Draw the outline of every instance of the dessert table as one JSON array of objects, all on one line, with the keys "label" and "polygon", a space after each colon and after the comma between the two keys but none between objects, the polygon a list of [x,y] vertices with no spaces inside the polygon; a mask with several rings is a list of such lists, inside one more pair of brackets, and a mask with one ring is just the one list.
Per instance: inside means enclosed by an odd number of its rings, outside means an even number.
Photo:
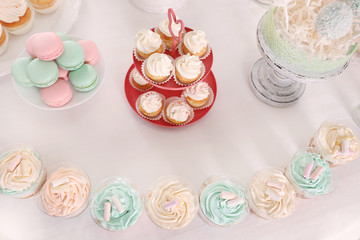
[{"label": "dessert table", "polygon": [[[129,106],[124,91],[124,80],[132,59],[134,36],[139,29],[155,27],[167,15],[146,13],[137,9],[127,1],[111,0],[103,1],[87,0],[82,3],[78,19],[70,33],[85,39],[90,39],[97,43],[103,57],[106,69],[104,81],[98,93],[86,103],[70,109],[58,111],[45,111],[31,106],[18,96],[9,75],[0,78],[0,123],[1,129],[0,146],[25,142],[35,147],[41,154],[46,166],[62,162],[72,162],[87,170],[92,186],[108,176],[119,176],[129,178],[144,193],[156,178],[166,175],[180,175],[189,180],[199,189],[203,181],[211,175],[225,175],[236,176],[247,185],[258,170],[267,167],[286,167],[296,151],[307,146],[312,136],[323,121],[336,117],[351,119],[353,105],[360,102],[358,73],[360,62],[353,61],[344,73],[332,80],[321,83],[308,84],[305,93],[298,103],[293,106],[281,109],[268,106],[257,99],[250,90],[248,77],[251,66],[260,56],[256,42],[256,27],[261,15],[259,9],[250,9],[248,0],[207,1],[203,0],[189,1],[175,12],[187,26],[205,31],[214,51],[214,61],[212,70],[217,80],[218,92],[217,99],[211,111],[201,120],[188,126],[173,129],[159,127],[140,118]],[[97,226],[92,219],[88,210],[76,218],[64,219],[47,216],[39,210],[34,199],[15,199],[0,197],[0,240],[111,239],[234,239],[263,240],[280,239],[352,240],[360,238],[360,159],[348,164],[332,169],[336,182],[336,190],[329,195],[308,200],[300,199],[297,211],[286,219],[264,220],[251,213],[241,224],[226,228],[213,227],[204,222],[199,215],[189,226],[181,230],[171,231],[162,229],[153,224],[144,211],[138,223],[124,232],[108,232]]]}]

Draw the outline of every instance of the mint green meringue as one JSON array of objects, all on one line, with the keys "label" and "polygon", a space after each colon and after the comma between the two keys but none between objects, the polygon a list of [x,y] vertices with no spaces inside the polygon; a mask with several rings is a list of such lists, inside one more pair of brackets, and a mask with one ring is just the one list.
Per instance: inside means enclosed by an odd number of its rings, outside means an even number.
[{"label": "mint green meringue", "polygon": [[[200,198],[200,206],[202,211],[206,218],[212,222],[217,225],[224,226],[231,225],[239,222],[244,219],[249,212],[249,207],[245,191],[241,186],[237,185],[232,182],[228,180],[221,180],[212,183],[206,186],[202,192]],[[223,191],[237,194],[239,198],[243,198],[244,203],[231,207],[227,206],[227,200],[220,198],[220,193]]]},{"label": "mint green meringue", "polygon": [[[142,203],[142,199],[140,193],[132,187],[129,183],[122,179],[116,178],[113,182],[101,189],[93,198],[91,205],[91,212],[96,222],[106,229],[113,231],[117,231],[126,229],[130,227],[136,223],[141,215],[143,208]],[[105,202],[111,202],[111,210],[110,219],[107,223],[104,219],[104,206]],[[111,201],[112,196],[116,196],[119,200],[123,206],[124,210],[122,213],[119,213],[115,205]]]}]

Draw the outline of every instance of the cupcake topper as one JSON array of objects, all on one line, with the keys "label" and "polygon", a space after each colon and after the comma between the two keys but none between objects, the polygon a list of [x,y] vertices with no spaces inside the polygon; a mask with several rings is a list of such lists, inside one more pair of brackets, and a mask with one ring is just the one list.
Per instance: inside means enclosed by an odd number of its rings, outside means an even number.
[{"label": "cupcake topper", "polygon": [[120,214],[124,212],[125,211],[123,206],[117,196],[113,195],[111,198],[112,203],[116,206],[118,213],[120,213]]},{"label": "cupcake topper", "polygon": [[22,155],[18,154],[10,161],[10,163],[8,165],[8,170],[11,172],[13,172],[17,167],[20,163],[22,159]]},{"label": "cupcake topper", "polygon": [[[168,10],[169,26],[169,31],[172,37],[172,49],[171,53],[174,58],[175,54],[175,50],[177,45],[182,39],[182,34],[184,30],[184,23],[182,20],[178,20],[176,17],[175,13],[174,13],[173,9],[169,8]],[[175,24],[181,24],[181,28],[178,36],[175,36],[175,35],[172,30],[172,20],[174,20]]]}]

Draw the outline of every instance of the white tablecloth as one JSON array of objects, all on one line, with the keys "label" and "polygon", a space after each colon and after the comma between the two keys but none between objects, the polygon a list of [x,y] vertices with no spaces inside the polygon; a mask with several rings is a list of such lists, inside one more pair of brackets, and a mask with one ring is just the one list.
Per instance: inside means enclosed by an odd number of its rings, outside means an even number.
[{"label": "white tablecloth", "polygon": [[[106,62],[106,75],[103,85],[95,97],[77,108],[61,111],[45,111],[34,108],[17,96],[9,76],[0,78],[0,123],[1,129],[0,146],[17,143],[30,143],[41,153],[47,166],[59,162],[73,162],[83,167],[88,173],[93,185],[108,176],[124,176],[137,184],[142,191],[146,192],[151,182],[160,176],[172,174],[184,176],[198,188],[207,177],[213,174],[235,175],[248,184],[253,174],[264,167],[285,167],[297,149],[305,147],[318,127],[323,121],[336,116],[351,118],[352,106],[360,100],[360,83],[358,77],[359,63],[352,63],[345,72],[334,80],[322,83],[309,84],[303,98],[295,105],[285,109],[273,108],[262,103],[252,93],[248,84],[249,69],[260,56],[255,39],[256,26],[260,15],[250,12],[247,0],[189,0],[187,4],[176,12],[188,26],[205,31],[211,42],[214,52],[213,71],[218,83],[218,97],[213,108],[206,117],[189,126],[175,129],[157,127],[141,119],[129,106],[124,93],[124,78],[132,62],[133,37],[139,29],[155,27],[166,15],[145,13],[135,8],[126,0],[110,0],[104,1],[84,0],[79,17],[71,33],[85,39],[90,39],[96,42]],[[124,232],[108,232],[98,227],[91,218],[88,210],[78,217],[71,219],[60,219],[43,214],[36,206],[34,199],[19,200],[0,198],[0,239],[29,240],[82,239],[182,239],[251,239],[264,240],[277,239],[355,240],[360,238],[360,160],[333,170],[337,180],[337,189],[330,195],[310,200],[300,200],[298,209],[293,215],[285,219],[265,221],[252,214],[242,223],[230,228],[215,228],[206,224],[199,216],[185,229],[174,231],[163,230],[154,225],[144,212],[139,222],[133,227]]]}]

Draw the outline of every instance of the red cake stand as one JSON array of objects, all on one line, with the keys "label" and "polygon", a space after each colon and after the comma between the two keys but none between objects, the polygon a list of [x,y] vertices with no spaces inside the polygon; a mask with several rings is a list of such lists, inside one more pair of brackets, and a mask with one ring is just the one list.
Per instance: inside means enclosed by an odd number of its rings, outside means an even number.
[{"label": "red cake stand", "polygon": [[[150,81],[145,77],[143,76],[142,69],[142,65],[144,61],[139,60],[135,55],[135,49],[133,55],[133,59],[134,63],[129,69],[126,76],[124,86],[127,99],[130,105],[137,114],[147,121],[159,126],[175,128],[185,126],[193,123],[197,121],[206,115],[212,107],[215,101],[217,93],[217,89],[216,80],[211,70],[212,65],[213,61],[213,53],[211,49],[209,49],[209,55],[205,58],[201,60],[205,67],[205,72],[202,78],[195,83],[191,85],[183,86],[176,83],[173,76],[168,82],[162,84],[158,84]],[[148,81],[154,87],[147,91],[155,91],[165,96],[165,98],[174,97],[181,97],[183,90],[195,85],[202,81],[207,82],[209,86],[212,90],[214,95],[213,100],[210,106],[206,108],[198,110],[194,110],[194,118],[188,123],[184,125],[176,126],[178,125],[173,125],[167,122],[162,118],[154,121],[144,118],[137,112],[136,107],[136,102],[139,96],[145,92],[137,89],[131,84],[131,73],[135,67],[147,82]],[[170,56],[175,59],[181,55],[176,47],[181,41],[183,29],[187,32],[193,29],[185,27],[182,20],[177,20],[174,11],[171,9],[168,10],[169,26],[169,30],[173,38],[172,49],[171,51],[167,50],[164,53]],[[181,24],[181,29],[178,37],[173,34],[171,26],[172,22],[179,23]],[[153,28],[152,31],[156,31]]]}]

